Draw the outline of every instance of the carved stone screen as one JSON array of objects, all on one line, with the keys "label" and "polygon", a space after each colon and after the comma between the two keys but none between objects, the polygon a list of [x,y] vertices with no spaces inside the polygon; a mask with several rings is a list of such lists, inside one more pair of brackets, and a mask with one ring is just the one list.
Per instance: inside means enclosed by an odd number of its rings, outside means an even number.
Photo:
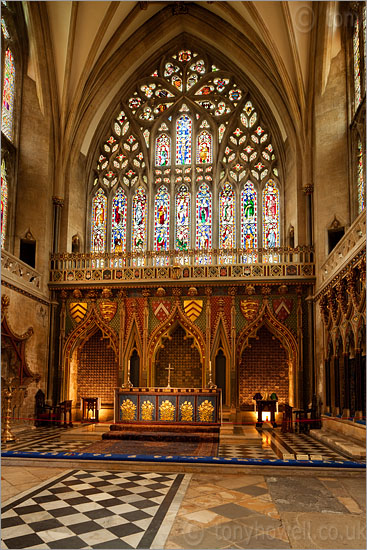
[{"label": "carved stone screen", "polygon": [[185,338],[186,334],[184,330],[181,326],[177,326],[169,338],[163,340],[165,346],[157,352],[156,363],[156,372],[155,385],[159,387],[163,387],[167,386],[167,381],[168,371],[164,369],[170,364],[173,369],[171,372],[171,387],[184,388],[198,388],[202,387],[202,370],[199,352],[193,344],[193,338]]},{"label": "carved stone screen", "polygon": [[114,398],[114,390],[117,385],[117,368],[114,351],[108,345],[108,340],[102,338],[102,333],[98,330],[85,344],[81,351],[77,377],[78,391],[78,399],[82,397],[100,397],[102,402],[113,402]]}]

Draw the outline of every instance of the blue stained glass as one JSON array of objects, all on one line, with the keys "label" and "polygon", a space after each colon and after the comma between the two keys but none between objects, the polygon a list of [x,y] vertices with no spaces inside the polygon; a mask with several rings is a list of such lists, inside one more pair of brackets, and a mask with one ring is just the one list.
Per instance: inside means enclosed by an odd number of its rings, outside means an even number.
[{"label": "blue stained glass", "polygon": [[204,184],[199,187],[197,195],[196,206],[196,248],[199,250],[210,249],[212,245],[212,196],[210,191],[208,185]]},{"label": "blue stained glass", "polygon": [[190,202],[190,195],[188,191],[186,186],[181,186],[177,194],[176,199],[176,250],[187,250],[189,246]]},{"label": "blue stained glass", "polygon": [[112,220],[111,243],[111,252],[120,253],[126,251],[126,220],[127,200],[125,192],[120,188],[119,188],[112,202]]},{"label": "blue stained glass", "polygon": [[156,140],[156,155],[155,162],[156,166],[162,166],[170,164],[171,153],[170,138],[165,134],[161,134]]},{"label": "blue stained glass", "polygon": [[[243,189],[241,195],[241,247],[247,250],[250,249],[257,248],[257,194],[251,181],[247,181]],[[243,261],[248,262],[252,262],[256,261],[257,257],[255,254],[250,254],[243,257]]]},{"label": "blue stained glass", "polygon": [[155,251],[167,250],[169,246],[169,196],[167,188],[163,185],[158,191],[155,200],[155,224],[154,247]]},{"label": "blue stained glass", "polygon": [[219,239],[219,247],[223,249],[231,249],[235,247],[235,195],[232,186],[227,182],[220,193],[219,200],[219,222],[220,226]]},{"label": "blue stained glass", "polygon": [[192,121],[186,114],[177,119],[176,128],[176,165],[186,165],[191,164],[192,131]]}]

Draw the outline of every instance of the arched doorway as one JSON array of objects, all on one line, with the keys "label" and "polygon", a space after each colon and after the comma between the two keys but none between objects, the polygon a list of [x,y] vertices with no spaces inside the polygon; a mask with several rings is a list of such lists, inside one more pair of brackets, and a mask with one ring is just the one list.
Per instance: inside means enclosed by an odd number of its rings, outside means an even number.
[{"label": "arched doorway", "polygon": [[158,388],[167,386],[168,377],[168,373],[167,369],[170,364],[172,368],[170,383],[171,387],[186,388],[196,387],[198,388],[202,387],[202,365],[199,351],[195,345],[193,336],[187,334],[181,325],[177,324],[169,334],[163,340],[161,348],[158,350],[155,361],[155,384]]},{"label": "arched doorway", "polygon": [[249,338],[247,347],[245,347],[240,358],[239,373],[239,401],[241,406],[253,406],[253,396],[259,392],[264,398],[267,392],[269,394],[276,392],[280,403],[289,402],[289,363],[287,351],[280,342],[264,324],[253,337]]},{"label": "arched doorway", "polygon": [[222,401],[223,405],[226,404],[226,357],[222,348],[220,348],[217,353],[215,360],[215,383],[222,391]]},{"label": "arched doorway", "polygon": [[134,349],[130,357],[130,380],[134,387],[139,387],[140,383],[139,381],[140,363],[140,358],[137,350],[135,349]]}]

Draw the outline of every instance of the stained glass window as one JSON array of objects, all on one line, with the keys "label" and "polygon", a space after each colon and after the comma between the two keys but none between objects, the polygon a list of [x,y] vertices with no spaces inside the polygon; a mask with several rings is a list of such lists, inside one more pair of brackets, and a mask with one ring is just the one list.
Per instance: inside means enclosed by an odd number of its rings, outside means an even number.
[{"label": "stained glass window", "polygon": [[187,115],[183,115],[177,119],[176,128],[176,165],[184,165],[191,164],[192,130],[192,121]]},{"label": "stained glass window", "polygon": [[2,132],[7,136],[10,141],[13,137],[13,110],[14,106],[15,84],[15,70],[14,59],[11,50],[8,48],[5,53],[4,70],[3,98],[2,107]]},{"label": "stained glass window", "polygon": [[[207,184],[203,184],[199,187],[196,199],[196,250],[206,250],[211,249],[212,245],[212,195]],[[211,258],[209,255],[197,257],[197,263],[209,263]]]},{"label": "stained glass window", "polygon": [[187,250],[189,247],[189,240],[190,218],[190,195],[186,186],[184,185],[180,187],[176,196],[176,239],[175,248],[178,250]]},{"label": "stained glass window", "polygon": [[263,191],[263,248],[273,248],[279,246],[280,233],[279,228],[279,191],[274,181],[269,180],[266,185]]},{"label": "stained glass window", "polygon": [[2,160],[1,167],[1,248],[5,248],[6,230],[7,220],[8,198],[8,186],[6,176],[5,160]]},{"label": "stained glass window", "polygon": [[232,186],[228,183],[226,183],[220,193],[219,198],[219,225],[220,229],[219,236],[219,247],[225,249],[231,249],[235,247],[235,195]]},{"label": "stained glass window", "polygon": [[361,86],[360,63],[360,49],[359,26],[359,18],[357,17],[355,21],[354,27],[353,42],[353,53],[354,75],[354,82],[355,104],[355,108],[358,107],[362,99],[361,94]]},{"label": "stained glass window", "polygon": [[147,228],[147,197],[145,192],[143,188],[139,187],[136,192],[133,198],[133,209],[132,232],[132,252],[142,252],[146,250]]},{"label": "stained glass window", "polygon": [[169,137],[165,134],[161,134],[156,140],[156,153],[155,162],[156,166],[161,166],[170,165],[171,157],[171,141]]},{"label": "stained glass window", "polygon": [[[247,181],[241,193],[241,245],[245,250],[257,248],[257,194],[253,184],[251,181]],[[243,257],[243,261],[250,262],[256,261],[256,255],[252,254],[249,254]]]},{"label": "stained glass window", "polygon": [[358,213],[360,213],[364,210],[365,206],[365,190],[364,167],[364,157],[362,143],[359,138],[357,148],[357,184],[358,206]]},{"label": "stained glass window", "polygon": [[92,220],[91,243],[91,253],[104,253],[106,245],[106,219],[107,199],[104,191],[100,188],[96,193],[93,199],[92,204]]},{"label": "stained glass window", "polygon": [[208,131],[202,131],[199,135],[197,139],[197,155],[196,162],[202,164],[213,163],[212,142],[212,137]]},{"label": "stained glass window", "polygon": [[126,195],[122,188],[119,188],[114,197],[112,203],[112,216],[111,239],[111,252],[116,253],[126,252],[126,223],[127,201]]},{"label": "stained glass window", "polygon": [[158,191],[155,200],[155,221],[154,244],[154,249],[157,251],[169,250],[169,196],[167,188],[163,185]]}]

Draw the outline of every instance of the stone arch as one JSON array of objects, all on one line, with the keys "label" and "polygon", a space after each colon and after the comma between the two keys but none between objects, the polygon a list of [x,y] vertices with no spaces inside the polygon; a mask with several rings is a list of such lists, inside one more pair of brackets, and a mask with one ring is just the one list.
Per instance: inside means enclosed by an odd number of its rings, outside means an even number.
[{"label": "stone arch", "polygon": [[188,338],[193,338],[194,344],[198,349],[202,366],[202,379],[204,382],[205,348],[205,340],[200,330],[185,315],[179,303],[176,304],[170,316],[160,325],[152,333],[148,346],[148,383],[152,385],[154,381],[154,366],[157,353],[162,343],[162,339],[167,335],[169,335],[179,324],[183,328]]},{"label": "stone arch", "polygon": [[84,320],[79,323],[68,337],[63,348],[63,369],[62,384],[60,400],[70,399],[71,388],[70,387],[72,371],[77,368],[77,350],[83,346],[99,329],[102,334],[102,338],[108,340],[108,347],[111,347],[115,355],[116,369],[116,373],[118,368],[119,349],[118,342],[118,336],[115,332],[101,317],[95,304],[93,304],[91,310]]},{"label": "stone arch", "polygon": [[[288,402],[292,406],[300,401],[300,397],[298,394],[297,379],[296,374],[298,370],[299,356],[299,348],[296,339],[290,330],[283,324],[275,318],[271,311],[267,302],[266,302],[261,309],[257,317],[243,329],[238,338],[236,349],[236,357],[241,358],[245,348],[249,346],[249,337],[256,337],[257,332],[264,326],[278,341],[286,352],[286,360],[288,364],[288,379],[289,383],[288,394]],[[238,364],[237,369],[237,387],[240,388],[240,369]]]},{"label": "stone arch", "polygon": [[226,361],[225,376],[225,395],[222,394],[222,403],[225,404],[230,405],[231,401],[230,369],[231,363],[231,351],[226,328],[223,323],[223,319],[221,316],[217,324],[212,343],[210,356],[210,360],[212,365],[213,381],[217,386],[216,371],[216,360],[219,350],[222,349]]},{"label": "stone arch", "polygon": [[[143,347],[139,328],[136,317],[131,324],[129,330],[124,348],[124,355],[122,359],[124,368],[123,367],[123,372],[127,373],[128,362],[130,359],[135,349],[139,357],[139,385],[143,383],[141,382],[142,378],[143,352]],[[124,378],[122,382],[126,382],[128,380]],[[131,382],[131,375],[130,380]]]}]

